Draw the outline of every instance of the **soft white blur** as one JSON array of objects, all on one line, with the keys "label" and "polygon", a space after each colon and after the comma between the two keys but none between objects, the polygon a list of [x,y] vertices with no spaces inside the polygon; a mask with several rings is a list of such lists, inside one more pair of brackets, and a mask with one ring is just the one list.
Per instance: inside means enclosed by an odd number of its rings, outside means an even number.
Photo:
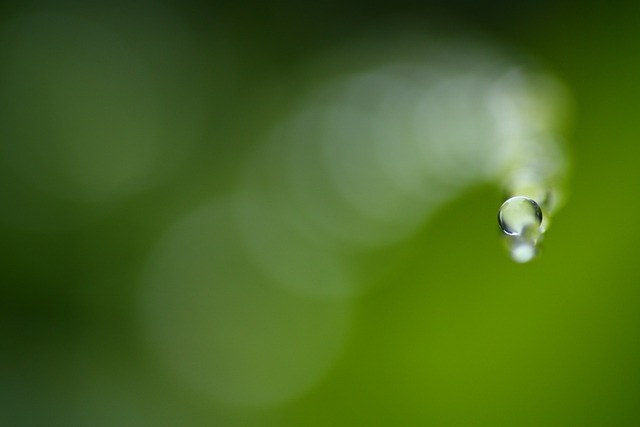
[{"label": "soft white blur", "polygon": [[379,45],[377,62],[359,53],[374,50],[372,46],[353,45],[349,55],[323,56],[323,66],[333,71],[333,77],[324,81],[321,73],[308,72],[313,83],[296,110],[275,126],[266,140],[247,161],[240,184],[239,204],[261,214],[243,222],[243,236],[257,263],[279,283],[303,293],[350,297],[371,286],[349,257],[390,247],[416,233],[436,209],[469,187],[491,182],[504,186],[504,191],[534,191],[542,203],[556,195],[566,168],[558,135],[565,95],[562,86],[547,75],[496,50],[494,45],[466,39],[441,38],[432,43],[428,35],[417,36]]},{"label": "soft white blur", "polygon": [[[556,124],[543,111],[561,97],[558,84],[537,85],[536,77],[489,45],[466,40],[430,42],[429,36],[418,35],[378,49],[375,62],[358,56],[376,46],[352,46],[348,61],[343,56],[323,57],[323,65],[334,70],[332,79],[311,65],[302,74],[307,76],[297,106],[275,123],[261,142],[247,155],[232,193],[188,214],[168,231],[150,258],[141,287],[144,331],[159,360],[178,378],[221,404],[249,406],[276,405],[297,398],[321,382],[338,360],[349,330],[352,300],[389,276],[401,255],[393,246],[417,233],[437,208],[471,186],[501,181],[508,176],[534,176],[533,184],[551,183],[561,171],[562,160],[555,145],[548,149]],[[530,248],[522,246],[512,254],[517,262],[525,262],[534,255]],[[414,49],[395,49],[406,44]]]}]

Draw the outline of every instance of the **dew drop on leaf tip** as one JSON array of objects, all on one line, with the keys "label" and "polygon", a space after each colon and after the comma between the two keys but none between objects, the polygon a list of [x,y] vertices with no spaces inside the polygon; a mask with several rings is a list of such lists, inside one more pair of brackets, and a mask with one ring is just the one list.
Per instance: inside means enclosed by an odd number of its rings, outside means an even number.
[{"label": "dew drop on leaf tip", "polygon": [[525,263],[531,260],[537,255],[540,241],[541,242],[544,231],[542,226],[543,222],[543,214],[542,210],[536,201],[528,197],[522,196],[514,196],[505,201],[499,209],[498,218],[499,225],[505,236],[508,249],[513,260],[520,263]]}]

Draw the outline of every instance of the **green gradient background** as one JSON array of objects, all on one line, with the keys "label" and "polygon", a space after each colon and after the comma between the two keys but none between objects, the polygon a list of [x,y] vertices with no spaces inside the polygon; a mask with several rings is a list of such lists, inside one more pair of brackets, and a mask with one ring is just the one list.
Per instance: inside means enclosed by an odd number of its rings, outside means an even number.
[{"label": "green gradient background", "polygon": [[[221,97],[225,105],[208,132],[220,136],[219,143],[201,146],[186,171],[117,205],[93,223],[66,232],[39,233],[0,223],[2,261],[0,296],[0,425],[154,426],[158,425],[273,426],[384,425],[628,426],[640,424],[640,284],[639,241],[640,129],[640,58],[638,54],[640,6],[543,2],[539,4],[457,2],[450,6],[434,4],[286,3],[267,6],[181,4],[173,7],[204,39],[218,29],[242,47],[232,85]],[[481,187],[469,191],[447,206],[398,250],[407,256],[392,278],[354,301],[353,323],[345,350],[324,380],[292,401],[276,407],[243,409],[219,405],[165,378],[161,369],[149,362],[148,351],[137,333],[136,282],[142,264],[161,233],[176,219],[212,196],[225,194],[244,153],[253,143],[255,130],[267,125],[287,105],[260,105],[256,100],[274,100],[279,88],[264,86],[275,79],[284,82],[296,61],[323,49],[334,47],[387,16],[411,16],[415,22],[435,16],[449,16],[543,59],[573,92],[576,112],[570,141],[571,165],[568,202],[556,218],[547,238],[543,257],[528,265],[510,262],[498,239],[494,217],[501,201],[496,188]],[[2,188],[13,188],[12,177],[2,174]],[[15,198],[11,203],[33,203],[34,195]],[[4,7],[6,18],[21,9]]]}]

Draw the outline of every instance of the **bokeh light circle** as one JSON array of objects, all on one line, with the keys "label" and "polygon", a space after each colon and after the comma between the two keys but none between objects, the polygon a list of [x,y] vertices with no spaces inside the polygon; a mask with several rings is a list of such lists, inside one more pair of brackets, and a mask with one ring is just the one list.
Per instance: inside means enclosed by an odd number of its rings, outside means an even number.
[{"label": "bokeh light circle", "polygon": [[350,319],[349,305],[343,302],[317,299],[291,292],[284,287],[277,285],[254,266],[241,242],[236,225],[236,211],[228,200],[212,203],[191,213],[174,225],[162,239],[150,258],[141,283],[141,319],[142,331],[154,357],[181,382],[219,403],[243,406],[266,406],[281,403],[296,397],[320,381],[337,359],[348,334]]}]

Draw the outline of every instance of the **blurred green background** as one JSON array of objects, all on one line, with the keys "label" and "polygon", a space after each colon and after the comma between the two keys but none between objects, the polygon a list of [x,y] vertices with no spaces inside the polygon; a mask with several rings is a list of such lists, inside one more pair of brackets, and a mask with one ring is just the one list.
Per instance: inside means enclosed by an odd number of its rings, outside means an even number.
[{"label": "blurred green background", "polygon": [[[637,113],[640,109],[637,5],[632,3],[524,2],[281,2],[139,2],[96,5],[77,2],[27,2],[0,6],[0,248],[3,257],[0,302],[0,425],[131,426],[570,425],[619,426],[640,424],[640,278],[637,188],[640,183]],[[486,182],[464,186],[420,220],[407,213],[412,228],[398,231],[403,238],[367,242],[377,223],[345,218],[355,229],[330,228],[344,217],[311,170],[317,152],[283,162],[267,141],[273,128],[299,109],[307,94],[333,78],[342,64],[326,63],[323,58],[376,34],[378,28],[419,28],[428,34],[432,26],[534,56],[570,89],[574,111],[568,141],[570,165],[567,203],[554,219],[542,256],[525,266],[512,262],[502,248],[496,223],[501,188]],[[282,164],[311,176],[291,209],[279,169]],[[366,58],[382,54],[372,40]],[[309,210],[301,221],[296,205]]]}]

